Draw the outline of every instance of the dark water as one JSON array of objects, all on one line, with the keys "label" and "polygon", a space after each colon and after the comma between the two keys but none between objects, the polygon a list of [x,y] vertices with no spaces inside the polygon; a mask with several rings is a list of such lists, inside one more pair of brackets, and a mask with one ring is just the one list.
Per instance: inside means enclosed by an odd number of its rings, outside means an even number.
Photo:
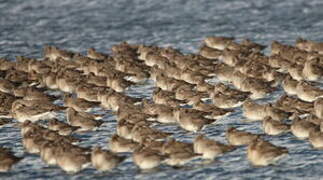
[{"label": "dark water", "polygon": [[[185,52],[196,52],[204,36],[217,35],[233,36],[239,39],[246,38],[268,45],[273,39],[286,43],[292,44],[298,36],[323,42],[323,0],[292,0],[288,1],[274,0],[241,0],[237,1],[227,0],[211,0],[207,1],[189,0],[175,1],[171,0],[157,1],[150,0],[116,1],[101,0],[97,1],[77,0],[1,0],[0,5],[0,55],[13,59],[17,55],[40,58],[42,46],[49,44],[76,51],[85,52],[87,48],[93,47],[102,52],[108,52],[111,45],[124,41],[135,43],[155,44],[161,46],[173,46]],[[0,179],[92,179],[97,178],[106,179],[217,179],[319,179],[323,174],[323,152],[312,149],[308,142],[296,140],[291,134],[278,137],[266,137],[272,142],[277,145],[288,147],[290,154],[277,165],[263,168],[254,168],[247,162],[245,148],[241,148],[219,158],[219,162],[207,165],[200,165],[194,164],[184,169],[174,169],[162,166],[160,171],[152,173],[142,173],[133,165],[130,158],[111,173],[100,173],[92,169],[87,169],[75,175],[68,175],[58,168],[46,166],[37,156],[25,154],[26,158],[10,172],[5,174],[0,174]],[[208,136],[220,141],[224,141],[224,129],[232,125],[249,131],[258,133],[262,132],[258,123],[249,124],[242,121],[241,112],[236,113],[222,120],[219,124],[207,127],[204,131]],[[80,135],[85,140],[83,145],[98,145],[105,146],[108,138],[114,133],[116,123],[113,116],[107,114],[105,119],[106,123],[96,132]],[[12,147],[19,156],[24,154],[18,129],[12,129],[10,125],[0,129],[0,146]],[[174,131],[179,132],[174,136],[180,140],[191,140],[194,135],[186,133],[173,126],[164,126],[160,128],[166,131]],[[128,93],[139,97],[148,96],[152,84],[142,87],[133,87]],[[280,94],[274,94],[275,98]]]}]

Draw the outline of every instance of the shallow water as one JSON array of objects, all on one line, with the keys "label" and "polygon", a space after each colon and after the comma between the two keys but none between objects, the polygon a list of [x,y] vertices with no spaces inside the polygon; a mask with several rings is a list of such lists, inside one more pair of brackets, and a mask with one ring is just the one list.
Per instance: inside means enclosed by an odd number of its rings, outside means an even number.
[{"label": "shallow water", "polygon": [[[18,55],[40,58],[43,45],[53,45],[63,48],[84,53],[88,47],[93,47],[102,52],[108,52],[112,45],[124,41],[175,47],[186,53],[196,52],[203,38],[212,35],[234,36],[239,39],[248,38],[259,43],[268,44],[274,40],[290,44],[299,36],[323,42],[323,0],[292,0],[288,1],[272,0],[216,0],[201,1],[189,0],[166,0],[162,1],[144,0],[128,1],[124,0],[112,1],[101,0],[88,2],[87,0],[0,0],[0,55],[12,59]],[[42,162],[38,156],[24,154],[19,130],[9,125],[0,129],[0,146],[12,147],[16,154],[26,156],[10,173],[0,174],[0,179],[95,179],[171,179],[285,179],[318,179],[323,176],[323,151],[313,150],[307,141],[301,141],[288,134],[277,137],[266,137],[266,139],[277,145],[284,146],[289,149],[289,156],[280,161],[278,165],[261,168],[254,168],[246,160],[246,148],[240,148],[221,157],[215,163],[204,165],[193,163],[187,167],[180,169],[175,169],[163,166],[156,172],[144,173],[139,171],[133,164],[130,157],[111,173],[100,173],[91,168],[70,176],[57,167],[49,167]],[[209,137],[224,142],[224,130],[229,126],[233,126],[256,133],[262,133],[259,123],[245,123],[241,115],[241,110],[237,109],[237,112],[223,119],[216,125],[209,126],[202,131]],[[108,111],[97,110],[97,113],[105,113],[105,122],[98,131],[79,135],[84,141],[81,145],[88,146],[98,145],[105,146],[108,138],[114,133],[116,124],[115,119]],[[180,140],[189,141],[194,137],[194,133],[187,133],[176,126],[159,126],[163,131],[176,132],[175,137]],[[144,86],[133,87],[126,93],[139,97],[149,97],[152,89],[151,82]],[[269,100],[278,96],[282,92],[276,92]]]}]

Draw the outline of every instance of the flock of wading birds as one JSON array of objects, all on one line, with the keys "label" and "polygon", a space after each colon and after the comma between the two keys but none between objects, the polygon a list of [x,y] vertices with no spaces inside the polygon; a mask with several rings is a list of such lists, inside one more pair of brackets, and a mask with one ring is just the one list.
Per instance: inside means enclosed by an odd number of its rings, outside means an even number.
[{"label": "flock of wading birds", "polygon": [[[227,145],[211,139],[202,134],[197,134],[192,143],[178,141],[171,137],[173,133],[163,132],[151,126],[156,123],[176,125],[188,131],[197,132],[242,106],[243,114],[249,121],[262,121],[262,128],[265,133],[272,136],[290,132],[300,139],[308,139],[314,148],[323,149],[323,89],[318,88],[318,83],[323,77],[323,44],[303,39],[297,39],[295,46],[285,45],[275,41],[271,45],[271,56],[265,56],[261,51],[266,47],[246,39],[238,43],[233,38],[223,37],[207,37],[197,54],[184,54],[175,49],[124,43],[112,46],[112,54],[101,53],[89,48],[86,56],[51,46],[45,46],[42,60],[18,56],[14,62],[1,58],[0,63],[0,96],[1,104],[0,111],[2,118],[1,125],[12,123],[12,119],[19,121],[14,127],[21,128],[22,144],[28,153],[37,154],[47,165],[56,165],[69,173],[75,173],[91,165],[99,171],[110,171],[128,157],[117,153],[131,152],[133,163],[142,169],[151,169],[163,164],[176,167],[181,166],[197,158],[210,161],[227,152],[233,151],[240,146],[247,145],[247,159],[255,166],[266,166],[274,163],[289,152],[286,148],[277,146],[262,139],[263,134],[254,134],[231,127],[226,130]],[[117,118],[116,134],[108,140],[108,150],[98,147],[83,147],[76,145],[80,140],[72,135],[84,131],[95,131],[104,122],[99,115],[92,114],[88,111],[97,106],[113,111]],[[156,86],[151,100],[131,97],[123,93],[129,86],[142,84],[148,79],[153,80]],[[9,148],[0,147],[0,172],[10,171],[12,166],[20,161],[23,157],[16,157]],[[264,98],[281,87],[286,92],[276,102],[265,104],[259,104],[254,100]],[[56,119],[58,111],[66,112],[66,122]],[[62,95],[49,95],[47,89],[64,91]],[[52,103],[63,95],[64,107]],[[216,77],[221,83],[211,84],[207,80]],[[213,103],[206,103],[209,97]]]}]

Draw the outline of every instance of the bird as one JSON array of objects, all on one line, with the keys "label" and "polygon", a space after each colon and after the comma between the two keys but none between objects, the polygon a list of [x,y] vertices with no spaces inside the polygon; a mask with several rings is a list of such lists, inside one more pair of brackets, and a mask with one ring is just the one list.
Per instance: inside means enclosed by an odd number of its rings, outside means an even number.
[{"label": "bird", "polygon": [[55,119],[50,119],[48,122],[48,129],[55,131],[59,132],[57,133],[63,136],[66,136],[70,135],[82,127],[74,126],[72,126],[66,123],[60,121],[54,118]]},{"label": "bird", "polygon": [[304,65],[304,67],[302,72],[305,79],[309,81],[317,81],[322,79],[323,72],[323,68],[321,64],[320,63],[320,59],[318,58],[313,58],[308,60],[307,60]]},{"label": "bird", "polygon": [[208,113],[192,109],[190,109],[184,108],[174,109],[174,115],[179,125],[184,129],[188,131],[196,132],[202,130],[207,125],[214,123],[216,120],[203,117],[203,113],[204,115],[208,115]]},{"label": "bird", "polygon": [[317,117],[322,119],[323,117],[323,98],[321,97],[319,98],[317,98],[314,102],[314,112]]},{"label": "bird", "polygon": [[252,165],[257,166],[267,166],[275,163],[286,155],[288,154],[288,152],[287,148],[283,147],[279,147],[272,144],[271,143],[261,139],[262,138],[256,138],[248,145],[247,154],[247,158],[251,163]]},{"label": "bird", "polygon": [[78,112],[76,111],[72,108],[68,108],[66,113],[67,119],[70,125],[80,127],[80,129],[78,130],[85,131],[95,130],[104,123],[102,120],[96,120],[97,117],[91,114],[86,113],[82,112]]},{"label": "bird", "polygon": [[43,92],[39,89],[32,87],[26,87],[22,86],[14,89],[13,92],[14,96],[18,97],[22,97],[25,100],[38,100],[52,102],[56,100],[57,98],[58,97],[48,95]]},{"label": "bird", "polygon": [[167,157],[166,155],[162,155],[159,151],[153,150],[149,148],[147,148],[142,145],[136,148],[132,154],[132,158],[134,163],[141,169],[146,170],[155,168],[159,166]]},{"label": "bird", "polygon": [[0,106],[0,116],[4,118],[12,118],[11,112],[12,106],[12,104],[18,99],[12,95],[5,93],[0,92],[0,104],[1,102],[2,106]]},{"label": "bird", "polygon": [[303,81],[299,81],[296,88],[297,95],[300,99],[308,102],[312,102],[316,100],[319,97],[323,96],[323,90],[313,85],[313,83],[311,83]]},{"label": "bird", "polygon": [[99,106],[99,103],[95,102],[91,102],[86,100],[82,98],[73,98],[71,94],[64,94],[64,99],[63,97],[64,102],[64,106],[70,107],[76,110],[76,111],[83,112],[87,112],[91,110],[94,106]]},{"label": "bird", "polygon": [[290,132],[290,125],[284,123],[276,120],[274,120],[270,117],[267,116],[262,122],[262,127],[265,133],[269,135],[279,135],[283,133]]},{"label": "bird", "polygon": [[169,106],[162,104],[149,103],[145,98],[142,102],[143,110],[144,113],[146,114],[153,115],[157,115],[156,120],[157,121],[161,123],[171,124],[175,124],[177,122],[174,116],[173,115],[173,108]]},{"label": "bird", "polygon": [[98,147],[94,147],[91,153],[91,160],[92,164],[97,170],[102,171],[110,171],[116,167],[123,161],[125,160],[126,156],[119,156],[116,154],[107,150],[103,150],[102,148]]},{"label": "bird", "polygon": [[226,48],[233,42],[234,38],[230,37],[221,37],[211,36],[204,39],[204,42],[208,47],[220,50],[224,50]]},{"label": "bird", "polygon": [[205,45],[202,45],[199,50],[199,54],[204,57],[208,59],[216,60],[217,59],[221,56],[222,51],[220,50],[216,50],[218,49],[211,48]]},{"label": "bird", "polygon": [[91,155],[89,154],[82,153],[75,151],[69,146],[60,146],[56,149],[55,153],[56,161],[57,161],[57,165],[61,168],[66,172],[70,174],[73,174],[78,172],[87,167],[91,164]]},{"label": "bird", "polygon": [[128,152],[133,152],[139,144],[139,143],[132,141],[134,140],[124,138],[116,134],[114,134],[111,138],[108,143],[109,149],[113,152],[117,153]]},{"label": "bird", "polygon": [[190,143],[178,141],[173,138],[169,138],[166,142],[162,144],[162,150],[161,148],[162,154],[164,154],[168,156],[168,158],[163,162],[166,164],[175,167],[180,167],[193,160],[201,157],[201,154],[198,154],[194,152],[194,148],[193,143]]},{"label": "bird", "polygon": [[278,121],[282,121],[289,118],[293,113],[291,112],[285,112],[284,110],[277,108],[273,105],[271,103],[267,103],[265,107],[266,115],[270,117],[274,120]]},{"label": "bird", "polygon": [[226,130],[226,138],[229,143],[230,144],[234,146],[238,146],[247,145],[251,143],[254,140],[260,137],[260,135],[256,134],[252,134],[252,133],[239,130],[233,127],[231,127]]},{"label": "bird", "polygon": [[297,116],[293,119],[291,126],[291,131],[293,135],[300,139],[305,139],[309,137],[310,132],[314,129],[320,128],[319,127],[319,126],[314,124],[314,123],[307,121],[304,119],[302,119]]},{"label": "bird", "polygon": [[99,60],[103,60],[109,57],[109,55],[107,54],[102,53],[95,51],[97,50],[93,48],[89,48],[87,51],[87,56],[90,58]]},{"label": "bird", "polygon": [[144,140],[148,138],[153,139],[162,139],[166,138],[172,134],[170,133],[164,132],[150,127],[146,125],[139,124],[135,124],[131,131],[132,136],[132,140],[133,140],[140,143],[144,141]]},{"label": "bird", "polygon": [[12,94],[14,89],[16,88],[16,85],[12,82],[6,79],[0,78],[0,91],[4,93]]},{"label": "bird", "polygon": [[194,140],[194,152],[198,154],[203,154],[203,158],[206,159],[214,160],[217,157],[227,152],[228,152],[232,151],[236,149],[236,147],[231,145],[227,145],[207,138],[203,135],[201,134],[197,136],[196,137]]},{"label": "bird", "polygon": [[250,99],[248,99],[243,103],[242,108],[243,112],[243,116],[249,119],[250,120],[255,121],[264,119],[267,115],[266,109],[266,105],[264,104],[259,104],[255,102]]},{"label": "bird", "polygon": [[178,107],[182,104],[184,104],[187,102],[184,100],[179,100],[175,98],[175,93],[168,91],[164,91],[160,88],[156,88],[153,93],[153,101],[157,104],[162,104],[173,107],[173,108]]},{"label": "bird", "polygon": [[211,98],[214,105],[220,108],[233,108],[241,106],[246,98],[243,96],[238,95],[234,96],[227,95],[222,93],[223,92],[219,92],[217,93],[213,92],[210,94],[210,98]]},{"label": "bird", "polygon": [[50,103],[45,101],[33,100],[25,100],[19,99],[13,102],[11,111],[13,118],[17,119],[19,122],[23,122],[27,120],[29,120],[33,122],[40,120],[45,120],[55,118],[57,115],[57,111],[66,109],[63,107],[61,107]]},{"label": "bird", "polygon": [[285,92],[289,95],[296,95],[297,93],[296,89],[298,82],[298,81],[293,79],[291,76],[287,75],[283,81],[282,82],[282,86]]},{"label": "bird", "polygon": [[201,111],[210,113],[210,115],[205,116],[208,117],[208,116],[214,119],[224,117],[222,116],[226,116],[233,112],[235,110],[229,109],[225,109],[219,108],[216,106],[212,104],[208,104],[203,102],[200,100],[199,100],[193,103],[193,109],[195,109]]},{"label": "bird", "polygon": [[18,157],[13,154],[10,150],[10,149],[4,147],[0,147],[0,172],[9,172],[12,167],[13,166],[23,159],[23,157]]},{"label": "bird", "polygon": [[62,142],[54,141],[45,141],[41,144],[40,149],[40,156],[41,158],[46,164],[51,165],[57,165],[56,157],[55,156],[55,152],[58,146],[62,145],[60,143]]},{"label": "bird", "polygon": [[313,128],[312,130],[311,128],[308,139],[312,146],[316,149],[323,149],[323,134],[320,130],[319,128]]}]

